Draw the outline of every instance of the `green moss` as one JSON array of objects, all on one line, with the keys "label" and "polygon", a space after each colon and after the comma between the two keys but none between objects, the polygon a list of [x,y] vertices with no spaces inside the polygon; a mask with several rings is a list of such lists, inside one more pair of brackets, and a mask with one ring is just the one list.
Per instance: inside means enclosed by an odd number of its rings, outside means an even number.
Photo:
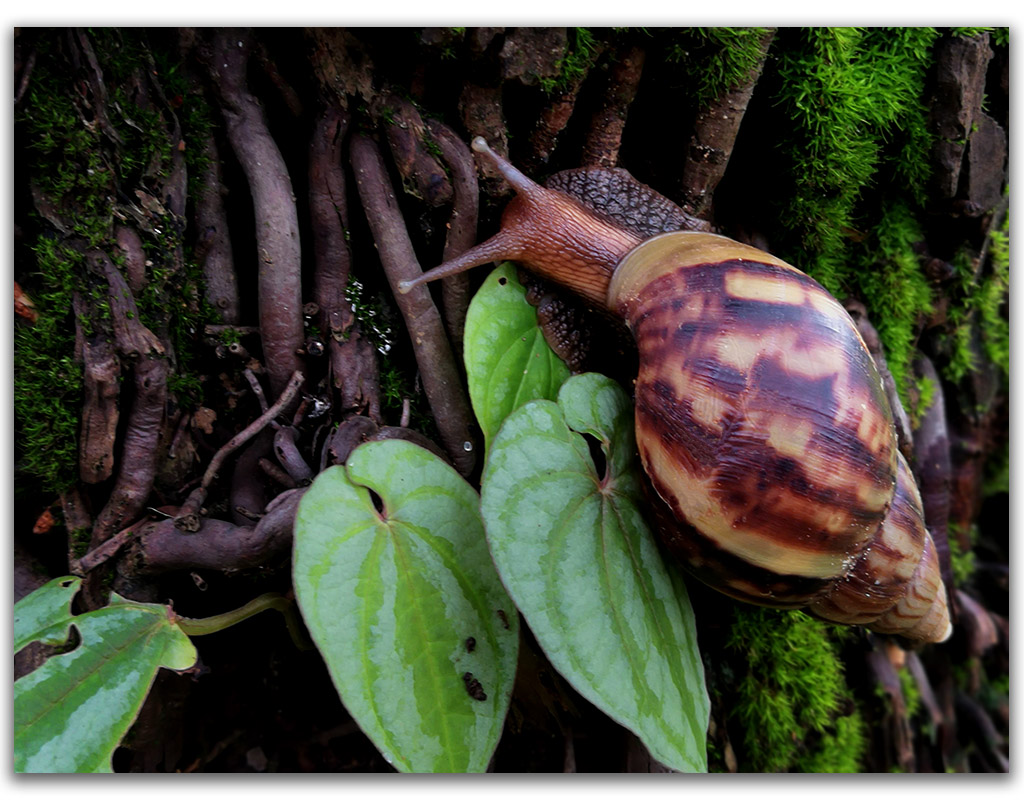
[{"label": "green moss", "polygon": [[935,400],[937,387],[936,383],[927,376],[922,376],[916,379],[916,385],[918,397],[917,403],[913,405],[911,419],[912,428],[916,429],[919,428],[924,416],[931,407]]},{"label": "green moss", "polygon": [[[108,286],[88,273],[82,253],[87,248],[101,248],[120,266],[122,262],[114,235],[116,205],[137,190],[153,193],[170,164],[176,143],[166,133],[172,128],[160,113],[138,107],[126,91],[135,73],[153,71],[154,65],[137,32],[115,29],[98,29],[88,32],[102,67],[107,94],[108,120],[123,143],[116,146],[90,115],[80,115],[63,65],[59,31],[41,34],[30,91],[18,113],[17,120],[31,179],[37,190],[52,202],[59,226],[67,229],[63,240],[44,232],[34,244],[35,266],[19,266],[19,277],[36,304],[40,320],[32,326],[19,326],[15,333],[15,407],[19,469],[38,477],[46,490],[59,491],[73,483],[77,473],[77,439],[82,397],[82,366],[74,360],[75,331],[71,297],[78,292],[91,310],[82,321],[84,336],[102,335],[109,319]],[[191,361],[206,312],[198,298],[199,268],[186,257],[184,267],[178,265],[183,249],[183,220],[154,219],[152,232],[141,231],[149,270],[149,286],[137,298],[140,320],[153,330],[167,332],[180,369],[169,381],[179,393],[196,394],[199,383],[182,368]],[[49,225],[40,219],[39,229],[49,231]]]},{"label": "green moss", "polygon": [[1008,301],[1009,281],[1009,214],[1007,214],[1000,229],[992,231],[990,238],[990,247],[992,272],[981,284],[973,297],[972,302],[979,315],[982,338],[987,355],[1002,371],[1005,376],[1009,377],[1009,321],[1001,312]]},{"label": "green moss", "polygon": [[859,713],[855,711],[849,715],[837,717],[834,722],[834,730],[822,734],[817,748],[797,759],[793,771],[808,773],[856,773],[861,771],[860,762],[867,748],[867,737],[865,725]]},{"label": "green moss", "polygon": [[848,292],[861,224],[867,215],[867,192],[883,186],[923,201],[923,187],[929,171],[927,116],[924,95],[932,45],[939,34],[932,28],[871,29],[849,28],[810,28],[797,31],[780,51],[778,73],[781,83],[777,101],[790,122],[793,134],[781,147],[792,177],[791,199],[781,212],[782,221],[798,237],[793,247],[795,262],[839,297]]},{"label": "green moss", "polygon": [[977,326],[985,354],[1001,371],[1005,379],[1009,377],[1009,321],[1003,313],[1008,302],[1009,280],[1009,213],[1002,225],[990,233],[991,268],[977,278],[975,260],[967,248],[961,249],[953,259],[956,285],[952,289],[958,294],[958,302],[950,310],[947,318],[946,349],[949,354],[949,362],[943,366],[943,375],[952,383],[957,384],[977,368],[977,357],[972,346],[973,329]]},{"label": "green moss", "polygon": [[1004,445],[991,454],[985,464],[985,478],[983,484],[983,496],[988,497],[998,494],[1009,493],[1009,442],[1007,441]]},{"label": "green moss", "polygon": [[955,587],[963,587],[969,582],[976,569],[976,559],[973,547],[977,537],[977,529],[973,526],[969,532],[970,548],[965,551],[961,550],[957,526],[950,522],[948,534],[948,539],[954,583]]},{"label": "green moss", "polygon": [[687,92],[699,108],[704,108],[721,95],[745,82],[762,57],[762,40],[769,29],[758,27],[698,27],[679,29],[677,40],[670,45],[666,54],[666,60],[683,66],[688,82]]},{"label": "green moss", "polygon": [[861,297],[879,333],[902,400],[907,403],[916,328],[921,317],[931,311],[931,290],[913,246],[924,238],[920,222],[930,170],[928,158],[931,144],[925,95],[932,47],[939,34],[934,28],[812,28],[786,32],[778,63],[779,92],[776,101],[793,133],[779,146],[789,183],[778,206],[779,223],[791,239],[782,243],[783,256],[814,277],[838,298]]},{"label": "green moss", "polygon": [[917,713],[921,706],[921,695],[920,690],[916,681],[906,665],[899,670],[898,675],[905,706],[905,718],[910,719]]},{"label": "green moss", "polygon": [[585,76],[592,64],[595,44],[594,36],[590,29],[574,27],[568,29],[568,40],[564,54],[558,63],[557,75],[553,77],[543,77],[539,79],[539,84],[542,90],[549,94],[566,91],[571,84]]},{"label": "green moss", "polygon": [[914,245],[924,238],[918,222],[906,203],[900,202],[884,208],[882,216],[860,253],[858,270],[851,280],[860,296],[870,301],[870,314],[884,347],[887,362],[905,409],[910,407],[909,388],[913,380],[912,363],[916,353],[916,336],[920,320],[932,311],[932,288],[922,270]]},{"label": "green moss", "polygon": [[958,38],[973,38],[987,32],[995,32],[997,29],[993,27],[951,27],[949,30],[951,35]]},{"label": "green moss", "polygon": [[785,612],[737,605],[726,646],[741,667],[737,672],[736,699],[730,717],[744,734],[744,770],[776,772],[798,770],[826,772],[855,771],[865,748],[860,718],[843,712],[850,704],[850,693],[845,680],[838,640],[849,634],[843,629],[814,619],[799,611]]}]

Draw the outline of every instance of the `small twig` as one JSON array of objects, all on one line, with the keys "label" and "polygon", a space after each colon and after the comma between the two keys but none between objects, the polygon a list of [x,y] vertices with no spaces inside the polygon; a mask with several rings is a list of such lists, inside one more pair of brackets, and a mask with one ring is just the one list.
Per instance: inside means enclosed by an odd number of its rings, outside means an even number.
[{"label": "small twig", "polygon": [[404,397],[402,403],[402,410],[399,425],[399,427],[407,428],[410,424],[411,408],[411,401],[409,397]]},{"label": "small twig", "polygon": [[265,413],[269,410],[266,398],[261,385],[258,379],[251,369],[247,368],[242,371],[251,387],[254,394],[258,399],[262,412]]},{"label": "small twig", "polygon": [[223,333],[233,333],[240,336],[245,335],[255,335],[260,333],[259,326],[251,326],[224,324],[208,324],[204,326],[204,334],[211,336],[217,336]]},{"label": "small twig", "polygon": [[211,461],[204,475],[201,486],[207,487],[211,484],[221,466],[226,458],[233,452],[272,422],[276,416],[286,408],[297,394],[304,380],[303,374],[299,371],[295,371],[277,400],[257,419],[227,442],[215,455]]},{"label": "small twig", "polygon": [[121,550],[123,546],[127,544],[143,525],[150,521],[144,518],[116,534],[99,546],[92,549],[71,565],[72,574],[83,575],[107,561]]},{"label": "small twig", "polygon": [[279,413],[291,403],[304,381],[304,377],[300,371],[295,371],[274,404],[257,419],[222,446],[211,460],[200,484],[187,498],[174,522],[176,527],[183,530],[194,531],[199,530],[199,511],[206,496],[207,490],[225,460],[236,450],[269,425]]},{"label": "small twig", "polygon": [[291,425],[294,428],[298,428],[308,410],[311,403],[311,399],[309,395],[304,395],[293,415]]}]

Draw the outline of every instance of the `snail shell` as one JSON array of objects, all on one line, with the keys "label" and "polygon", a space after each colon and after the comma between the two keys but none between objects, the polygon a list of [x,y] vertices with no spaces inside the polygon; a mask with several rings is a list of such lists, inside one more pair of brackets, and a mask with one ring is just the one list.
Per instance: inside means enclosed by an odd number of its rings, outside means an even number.
[{"label": "snail shell", "polygon": [[679,232],[653,237],[631,251],[616,268],[609,287],[609,306],[625,319],[637,343],[640,367],[636,382],[636,433],[641,459],[655,491],[688,526],[663,537],[666,545],[701,579],[736,599],[783,608],[805,607],[822,618],[926,640],[944,639],[949,625],[944,589],[911,473],[896,445],[892,414],[874,362],[845,309],[812,278],[769,254],[710,233]]},{"label": "snail shell", "polygon": [[472,146],[493,160],[518,193],[506,209],[498,235],[421,277],[417,283],[497,259],[514,259],[622,318],[635,338],[640,364],[635,386],[637,446],[652,489],[671,510],[677,524],[658,526],[663,543],[698,578],[736,599],[781,608],[804,608],[822,618],[924,641],[943,641],[951,633],[946,594],[914,479],[898,448],[891,410],[878,371],[849,314],[821,285],[794,267],[761,250],[707,232],[679,231],[649,237],[635,226],[624,226],[567,195],[538,186],[476,139]]}]

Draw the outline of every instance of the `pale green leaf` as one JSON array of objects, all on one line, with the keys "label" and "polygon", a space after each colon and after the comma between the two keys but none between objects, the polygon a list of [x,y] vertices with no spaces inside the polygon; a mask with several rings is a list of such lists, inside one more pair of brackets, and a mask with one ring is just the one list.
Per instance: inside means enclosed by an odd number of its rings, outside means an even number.
[{"label": "pale green leaf", "polygon": [[345,466],[333,466],[319,475],[303,497],[296,517],[293,576],[297,601],[309,630],[328,667],[345,707],[389,762],[404,772],[484,772],[500,738],[514,680],[518,649],[518,616],[496,573],[487,548],[476,492],[450,467],[428,451],[401,440],[365,443],[354,451]]},{"label": "pale green leaf", "polygon": [[[552,664],[587,699],[637,735],[655,758],[678,771],[706,771],[706,735],[709,707],[692,610],[683,584],[664,563],[637,506],[642,502],[633,459],[632,413],[628,399],[620,387],[602,376],[590,374],[573,377],[562,388],[557,402],[534,400],[510,414],[492,444],[482,483],[481,508],[494,560],[506,586]],[[583,434],[582,430],[599,440],[607,464],[600,475]]]},{"label": "pale green leaf", "polygon": [[35,635],[23,631],[23,638],[45,640],[61,629],[76,628],[81,641],[69,652],[54,656],[14,683],[14,769],[21,773],[112,772],[111,756],[136,717],[159,668],[186,669],[195,664],[196,650],[187,636],[177,627],[166,605],[136,603],[114,595],[109,606],[75,617],[70,616],[68,591],[78,588],[78,579],[64,577],[39,589],[53,613],[59,601],[64,616],[23,613],[40,607],[40,600],[30,595],[15,605],[15,617],[24,626],[31,615],[39,626]]},{"label": "pale green leaf", "polygon": [[569,376],[569,369],[551,350],[538,326],[536,310],[526,301],[524,289],[517,279],[515,267],[507,261],[494,270],[474,296],[467,313],[464,338],[464,358],[471,401],[487,447],[505,418],[514,409],[533,399],[555,399],[560,386]]}]

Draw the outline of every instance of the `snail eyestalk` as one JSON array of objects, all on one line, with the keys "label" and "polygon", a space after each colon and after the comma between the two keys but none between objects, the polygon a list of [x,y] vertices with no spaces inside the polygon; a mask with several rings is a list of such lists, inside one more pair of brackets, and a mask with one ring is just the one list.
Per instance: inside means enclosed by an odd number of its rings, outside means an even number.
[{"label": "snail eyestalk", "polygon": [[417,278],[400,283],[398,291],[406,293],[422,283],[449,276],[486,263],[507,260],[517,261],[535,273],[572,289],[599,307],[605,307],[609,282],[615,267],[624,255],[640,243],[641,238],[564,193],[548,189],[534,182],[492,150],[480,136],[472,142],[473,149],[489,158],[517,193],[503,213],[501,230],[492,238]]}]

